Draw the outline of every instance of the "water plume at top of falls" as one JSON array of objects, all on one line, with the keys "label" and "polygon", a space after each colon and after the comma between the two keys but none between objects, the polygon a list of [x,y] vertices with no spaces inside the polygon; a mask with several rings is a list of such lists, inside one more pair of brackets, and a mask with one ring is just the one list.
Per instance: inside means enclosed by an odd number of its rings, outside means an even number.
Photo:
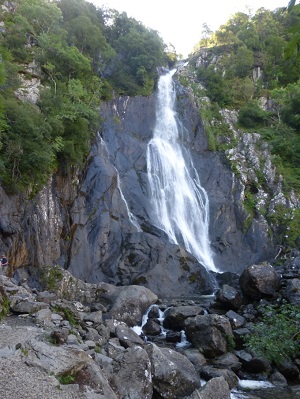
[{"label": "water plume at top of falls", "polygon": [[209,270],[217,271],[213,258],[209,240],[209,200],[206,192],[201,185],[199,176],[193,165],[187,150],[179,143],[179,125],[177,115],[175,111],[175,99],[176,95],[172,77],[176,70],[172,70],[159,78],[156,118],[156,124],[153,136],[148,145],[147,152],[147,160],[148,176],[153,214],[153,223],[166,232],[173,243],[182,245],[202,264]]}]

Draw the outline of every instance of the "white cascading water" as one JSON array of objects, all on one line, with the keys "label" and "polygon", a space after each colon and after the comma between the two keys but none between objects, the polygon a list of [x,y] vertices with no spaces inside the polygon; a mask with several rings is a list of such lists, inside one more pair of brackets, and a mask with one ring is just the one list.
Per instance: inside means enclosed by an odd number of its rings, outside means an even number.
[{"label": "white cascading water", "polygon": [[206,192],[200,183],[200,179],[189,158],[189,168],[183,156],[183,148],[179,142],[179,130],[175,108],[175,91],[172,77],[176,70],[173,70],[160,77],[158,85],[158,95],[155,127],[153,137],[150,141],[147,148],[147,160],[148,176],[153,212],[154,223],[168,234],[171,241],[176,244],[184,244],[185,248],[208,270],[217,271],[213,258],[209,240],[209,200]]}]

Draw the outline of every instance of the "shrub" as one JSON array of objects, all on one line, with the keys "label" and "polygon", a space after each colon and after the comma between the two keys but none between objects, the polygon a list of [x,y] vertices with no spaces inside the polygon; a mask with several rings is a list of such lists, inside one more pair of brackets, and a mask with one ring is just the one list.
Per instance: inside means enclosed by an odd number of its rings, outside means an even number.
[{"label": "shrub", "polygon": [[248,103],[248,104],[241,108],[241,109],[239,113],[238,120],[239,125],[246,128],[254,128],[263,125],[267,120],[269,116],[269,112],[265,111],[260,107],[258,102],[254,100],[253,100]]},{"label": "shrub", "polygon": [[297,357],[300,353],[300,348],[299,344],[300,334],[300,305],[286,304],[280,305],[270,305],[264,308],[260,308],[263,312],[261,321],[254,325],[252,332],[246,337],[246,346],[255,352],[256,354],[264,357],[276,364],[281,364],[284,359]]}]

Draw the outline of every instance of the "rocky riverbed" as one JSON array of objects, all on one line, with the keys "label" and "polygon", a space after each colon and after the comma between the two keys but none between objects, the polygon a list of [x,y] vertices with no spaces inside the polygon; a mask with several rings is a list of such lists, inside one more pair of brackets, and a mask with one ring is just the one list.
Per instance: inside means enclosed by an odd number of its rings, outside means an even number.
[{"label": "rocky riverbed", "polygon": [[[49,270],[48,275],[38,276],[36,271],[21,269],[11,278],[0,276],[1,314],[5,315],[0,324],[0,365],[1,369],[0,390],[1,399],[48,398],[133,399],[177,399],[276,398],[287,399],[300,397],[299,380],[299,359],[290,359],[279,369],[266,359],[257,356],[244,346],[244,336],[258,316],[257,308],[260,303],[284,300],[297,305],[300,301],[300,295],[295,288],[299,283],[300,257],[294,256],[277,268],[265,263],[248,267],[240,277],[230,274],[217,275],[220,287],[214,297],[160,299],[147,288],[140,286],[130,286],[118,287],[107,283],[89,284],[75,278],[62,269]],[[267,384],[270,388],[249,391],[246,385],[249,380]]]}]

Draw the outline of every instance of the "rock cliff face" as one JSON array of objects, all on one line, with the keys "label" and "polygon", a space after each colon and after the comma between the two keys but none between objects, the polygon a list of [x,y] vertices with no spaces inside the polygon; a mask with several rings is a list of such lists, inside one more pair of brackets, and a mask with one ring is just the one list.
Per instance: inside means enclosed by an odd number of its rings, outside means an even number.
[{"label": "rock cliff face", "polygon": [[[214,288],[214,283],[205,268],[183,248],[170,243],[165,233],[154,226],[151,221],[151,203],[148,190],[146,150],[154,129],[156,97],[155,93],[149,97],[122,97],[103,105],[101,112],[103,123],[92,144],[85,169],[70,182],[56,176],[34,199],[23,199],[19,197],[8,197],[2,190],[0,199],[1,203],[0,235],[2,250],[8,253],[12,265],[16,267],[27,264],[42,266],[58,263],[66,268],[74,275],[90,283],[102,281],[118,285],[137,284],[144,285],[160,296],[180,296],[211,292]],[[178,85],[178,113],[186,133],[182,140],[190,152],[194,166],[198,171],[202,185],[208,193],[210,204],[210,236],[215,265],[222,271],[241,272],[247,265],[269,259],[275,249],[268,233],[268,226],[263,217],[254,218],[246,232],[245,225],[248,215],[243,206],[245,185],[231,170],[224,156],[215,152],[209,151],[206,137],[196,104],[188,91]]]}]

